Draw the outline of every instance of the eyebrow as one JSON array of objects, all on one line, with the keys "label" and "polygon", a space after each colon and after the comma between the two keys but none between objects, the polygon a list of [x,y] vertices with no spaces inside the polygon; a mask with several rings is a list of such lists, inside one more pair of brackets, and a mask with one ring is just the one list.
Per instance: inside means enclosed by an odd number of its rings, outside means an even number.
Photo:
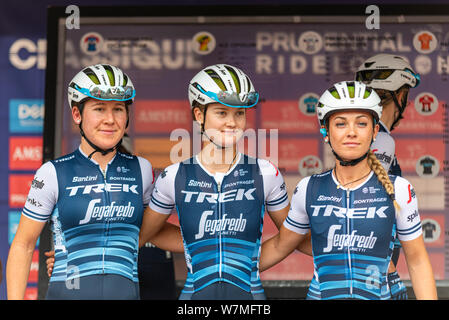
[{"label": "eyebrow", "polygon": [[[337,116],[334,118],[335,120],[340,119],[347,120],[347,118],[343,116]],[[366,118],[369,116],[365,115],[359,115],[355,118],[358,119],[363,117]]]}]

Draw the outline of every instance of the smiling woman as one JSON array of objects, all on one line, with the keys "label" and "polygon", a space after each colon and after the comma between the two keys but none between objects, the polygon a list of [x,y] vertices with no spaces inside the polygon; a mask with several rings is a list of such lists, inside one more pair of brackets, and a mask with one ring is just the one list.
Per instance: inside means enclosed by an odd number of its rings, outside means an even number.
[{"label": "smiling woman", "polygon": [[[388,267],[391,259],[393,245],[397,234],[403,246],[415,294],[418,299],[437,299],[436,290],[432,269],[423,241],[416,196],[410,198],[408,190],[413,190],[409,182],[401,177],[389,176],[375,156],[370,150],[370,146],[378,132],[378,122],[381,116],[380,98],[374,91],[359,82],[340,82],[324,92],[320,99],[317,112],[325,142],[329,143],[336,158],[334,169],[324,173],[307,177],[299,182],[292,198],[291,208],[279,234],[263,243],[259,269],[262,271],[280,261],[293,251],[305,239],[310,230],[315,271],[307,297],[309,299],[391,299],[391,293],[388,287]],[[413,221],[407,218],[411,214],[417,214]]]},{"label": "smiling woman", "polygon": [[46,299],[139,299],[137,263],[139,233],[144,209],[150,200],[154,179],[151,164],[143,158],[121,153],[117,150],[120,145],[129,121],[128,108],[133,102],[135,91],[130,78],[117,67],[110,65],[95,65],[82,69],[69,83],[68,98],[74,122],[80,127],[81,145],[73,153],[45,163],[37,171],[34,180],[42,183],[31,187],[28,199],[39,199],[39,206],[30,200],[26,202],[15,237],[10,249],[7,266],[7,290],[9,299],[23,299],[33,251],[39,234],[47,221],[51,221],[54,249],[54,263]]},{"label": "smiling woman", "polygon": [[[258,271],[258,262],[265,208],[276,225],[280,227],[288,212],[289,203],[284,181],[278,170],[266,160],[252,158],[237,151],[237,142],[246,126],[246,109],[254,107],[257,102],[258,94],[248,76],[241,70],[231,65],[217,64],[205,68],[192,78],[189,87],[189,97],[193,120],[199,123],[202,136],[202,150],[190,159],[167,167],[157,180],[148,212],[145,213],[142,225],[141,237],[148,238],[158,246],[170,242],[177,242],[180,249],[184,251],[188,269],[186,282],[179,299],[206,300],[266,299]],[[158,232],[175,206],[179,218],[182,240],[178,231],[166,236],[164,240]]]}]

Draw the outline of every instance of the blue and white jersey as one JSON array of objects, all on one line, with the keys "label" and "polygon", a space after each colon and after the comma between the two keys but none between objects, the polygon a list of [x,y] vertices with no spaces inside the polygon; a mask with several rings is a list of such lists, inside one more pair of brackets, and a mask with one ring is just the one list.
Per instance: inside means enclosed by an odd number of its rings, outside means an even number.
[{"label": "blue and white jersey", "polygon": [[397,160],[395,153],[395,142],[390,132],[382,121],[379,121],[379,131],[375,141],[371,144],[371,149],[384,168],[389,174],[397,176],[402,176],[402,172]]},{"label": "blue and white jersey", "polygon": [[[389,174],[397,176],[402,176],[402,172],[395,153],[395,142],[390,132],[383,122],[379,120],[379,131],[375,141],[371,144],[371,149],[384,168]],[[393,264],[396,265],[399,257],[399,248],[396,255],[393,259]],[[397,238],[395,244],[396,249],[402,246]]]},{"label": "blue and white jersey", "polygon": [[177,211],[184,243],[185,255],[188,271],[186,282],[183,290],[184,294],[194,293],[216,282],[227,282],[253,294],[263,293],[259,274],[258,263],[260,254],[262,229],[265,210],[275,212],[288,206],[289,202],[285,184],[282,175],[272,164],[265,160],[252,158],[238,153],[237,161],[227,173],[211,175],[199,162],[197,157],[167,167],[158,177],[149,207],[160,214],[170,214],[173,208]]},{"label": "blue and white jersey", "polygon": [[407,180],[401,177],[389,176],[394,184],[396,199],[401,209],[396,214],[393,202],[373,172],[369,176],[362,184],[353,189],[337,188],[338,183],[330,170],[324,173],[305,178],[299,182],[293,196],[290,211],[283,225],[288,229],[301,234],[306,234],[311,231],[313,257],[314,261],[314,276],[308,294],[308,299],[342,299],[346,298],[365,299],[390,299],[390,291],[387,284],[387,274],[396,234],[401,241],[410,241],[420,236],[422,232],[417,200],[413,188]]},{"label": "blue and white jersey", "polygon": [[79,148],[73,153],[45,163],[36,172],[23,212],[25,216],[36,221],[45,222],[50,218],[55,252],[55,264],[50,281],[66,281],[74,278],[97,274],[117,274],[137,282],[137,261],[139,234],[144,209],[149,203],[154,185],[153,171],[151,165],[146,159],[119,153],[111,160],[104,173],[94,160],[90,160]]}]

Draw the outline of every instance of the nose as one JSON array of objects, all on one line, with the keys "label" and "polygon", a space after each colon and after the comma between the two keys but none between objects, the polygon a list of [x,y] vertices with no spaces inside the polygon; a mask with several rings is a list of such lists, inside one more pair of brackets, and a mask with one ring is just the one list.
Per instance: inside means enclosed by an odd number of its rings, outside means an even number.
[{"label": "nose", "polygon": [[356,130],[356,124],[354,123],[350,123],[348,126],[348,130],[347,135],[351,137],[353,137],[357,135]]},{"label": "nose", "polygon": [[108,108],[105,113],[104,116],[104,122],[109,123],[114,123],[115,121],[115,116],[113,110]]},{"label": "nose", "polygon": [[234,127],[236,126],[236,122],[235,115],[231,114],[229,114],[226,120],[226,125],[230,127]]}]

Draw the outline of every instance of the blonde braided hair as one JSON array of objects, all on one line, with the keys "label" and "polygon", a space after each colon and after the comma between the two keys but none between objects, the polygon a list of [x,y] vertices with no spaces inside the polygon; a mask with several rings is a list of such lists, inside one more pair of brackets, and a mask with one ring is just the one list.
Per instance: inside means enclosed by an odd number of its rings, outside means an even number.
[{"label": "blonde braided hair", "polygon": [[377,158],[374,153],[370,150],[367,158],[368,164],[371,169],[376,175],[378,179],[392,200],[396,210],[396,214],[400,211],[400,207],[395,198],[395,193],[394,186],[390,179],[388,174]]}]

